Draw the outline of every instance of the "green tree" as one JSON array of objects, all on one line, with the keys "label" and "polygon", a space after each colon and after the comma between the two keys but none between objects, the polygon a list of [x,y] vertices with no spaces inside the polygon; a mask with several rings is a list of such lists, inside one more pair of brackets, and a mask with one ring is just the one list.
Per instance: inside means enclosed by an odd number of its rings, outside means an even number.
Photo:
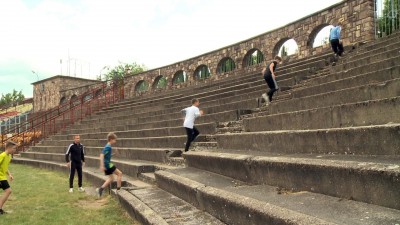
[{"label": "green tree", "polygon": [[16,106],[24,101],[25,97],[21,90],[19,92],[14,89],[11,93],[3,94],[2,95],[0,99],[0,107],[7,107]]},{"label": "green tree", "polygon": [[377,35],[380,37],[392,34],[394,31],[399,30],[400,26],[400,1],[398,0],[384,0],[383,8],[382,12],[378,18],[377,17],[378,33]]},{"label": "green tree", "polygon": [[[121,63],[113,68],[111,68],[108,66],[104,67],[109,71],[104,75],[104,79],[106,80],[110,80],[121,79],[125,77],[125,76],[134,75],[135,75],[142,72],[147,70],[146,66],[142,64],[143,65],[137,64],[139,63],[134,62],[130,64],[126,63],[123,63],[119,62]],[[96,78],[99,79],[99,77]]]}]

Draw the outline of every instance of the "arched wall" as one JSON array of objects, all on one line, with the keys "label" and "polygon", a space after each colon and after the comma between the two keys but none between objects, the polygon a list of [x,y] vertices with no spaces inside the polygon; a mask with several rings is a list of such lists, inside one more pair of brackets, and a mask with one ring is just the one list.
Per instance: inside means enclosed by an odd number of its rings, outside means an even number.
[{"label": "arched wall", "polygon": [[[287,25],[235,44],[218,49],[186,60],[162,67],[144,72],[137,75],[125,78],[125,85],[128,87],[133,87],[141,80],[146,80],[149,84],[153,84],[155,78],[161,74],[166,76],[169,85],[163,91],[175,88],[180,88],[198,84],[202,82],[208,82],[239,74],[248,71],[255,71],[264,65],[262,63],[251,67],[243,68],[243,59],[249,50],[255,48],[259,49],[264,54],[264,61],[270,61],[277,51],[276,48],[287,39],[293,38],[297,43],[300,52],[295,57],[300,59],[314,55],[324,50],[320,48],[313,48],[310,44],[319,29],[327,24],[331,24],[343,19],[342,26],[342,39],[345,46],[362,42],[374,40],[374,0],[347,0],[339,3],[293,22]],[[236,65],[235,70],[226,73],[216,74],[218,64],[224,57],[229,57],[233,59]],[[207,65],[214,75],[205,81],[201,81],[195,80],[193,74],[197,67],[202,64]],[[188,81],[181,85],[177,86],[172,85],[173,75],[180,70],[184,70],[188,75]],[[129,98],[137,95],[132,88],[125,88],[125,96]],[[153,90],[146,93],[151,93],[155,90]]]}]

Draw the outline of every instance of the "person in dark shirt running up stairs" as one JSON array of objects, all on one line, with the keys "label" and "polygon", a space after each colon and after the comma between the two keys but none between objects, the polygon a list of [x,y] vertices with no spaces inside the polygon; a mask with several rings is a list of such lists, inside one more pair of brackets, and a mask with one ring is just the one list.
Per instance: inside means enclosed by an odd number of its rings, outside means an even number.
[{"label": "person in dark shirt running up stairs", "polygon": [[79,185],[78,191],[83,192],[86,190],[82,187],[82,167],[83,167],[85,163],[85,159],[84,155],[85,155],[84,147],[80,142],[80,136],[78,135],[74,135],[74,142],[68,146],[65,157],[66,158],[67,166],[70,170],[69,182],[70,188],[69,192],[72,193],[73,191],[73,182],[76,170],[78,174],[78,187]]},{"label": "person in dark shirt running up stairs", "polygon": [[272,100],[273,95],[279,88],[277,84],[276,79],[275,70],[277,69],[278,63],[279,65],[282,61],[282,58],[279,56],[275,56],[273,61],[265,68],[262,71],[263,76],[264,74],[264,79],[270,89],[267,93],[262,94],[262,98],[265,100],[265,104],[268,106]]}]

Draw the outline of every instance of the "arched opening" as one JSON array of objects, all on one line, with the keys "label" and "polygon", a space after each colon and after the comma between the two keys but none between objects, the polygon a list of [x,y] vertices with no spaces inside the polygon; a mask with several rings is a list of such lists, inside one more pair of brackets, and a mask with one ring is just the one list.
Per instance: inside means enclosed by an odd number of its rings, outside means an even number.
[{"label": "arched opening", "polygon": [[79,104],[79,100],[77,96],[74,94],[73,96],[72,94],[70,101],[71,107],[73,107]]},{"label": "arched opening", "polygon": [[278,55],[282,57],[289,56],[296,54],[298,54],[299,48],[298,50],[298,46],[295,40],[291,38],[286,38],[281,40],[280,40],[275,47],[273,53],[274,53],[273,57],[276,55]]},{"label": "arched opening", "polygon": [[92,94],[90,93],[85,93],[82,98],[82,101],[85,102],[90,101],[88,100],[92,99]]},{"label": "arched opening", "polygon": [[243,67],[246,67],[259,64],[264,61],[264,56],[262,52],[260,50],[256,49],[250,49],[246,54],[243,60]]},{"label": "arched opening", "polygon": [[102,91],[102,89],[98,89],[97,91],[96,89],[95,96],[96,97],[97,97],[101,95]]},{"label": "arched opening", "polygon": [[203,64],[203,65],[198,66],[195,71],[194,73],[194,77],[196,80],[200,80],[209,78],[211,76],[211,72],[209,68],[207,67],[209,66],[207,66]]},{"label": "arched opening", "polygon": [[225,57],[218,63],[217,72],[218,74],[223,73],[229,72],[234,70],[236,67],[235,63],[233,59],[229,57]]},{"label": "arched opening", "polygon": [[166,87],[167,85],[167,79],[163,76],[161,75],[157,77],[154,82],[152,86],[154,90],[155,89],[162,89]]},{"label": "arched opening", "polygon": [[174,85],[182,83],[185,83],[187,80],[187,75],[185,71],[181,70],[180,70],[176,72],[173,77],[173,83]]},{"label": "arched opening", "polygon": [[140,93],[148,91],[149,87],[148,81],[147,83],[145,80],[140,80],[135,86],[135,91],[136,93]]},{"label": "arched opening", "polygon": [[308,43],[307,43],[309,47],[315,48],[318,47],[323,46],[330,43],[329,42],[330,31],[333,26],[328,24],[324,24],[315,28],[311,33],[309,37]]},{"label": "arched opening", "polygon": [[64,95],[60,100],[60,105],[62,105],[66,103],[67,101],[66,97]]}]

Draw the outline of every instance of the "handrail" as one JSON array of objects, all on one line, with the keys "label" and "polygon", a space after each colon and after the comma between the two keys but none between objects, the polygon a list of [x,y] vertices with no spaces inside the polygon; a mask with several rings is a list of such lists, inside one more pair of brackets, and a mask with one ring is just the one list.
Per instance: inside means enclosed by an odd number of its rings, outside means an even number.
[{"label": "handrail", "polygon": [[[40,121],[36,121],[32,120],[29,122],[31,126],[23,131],[18,130],[18,133],[15,133],[10,137],[5,138],[6,134],[1,134],[1,144],[4,145],[9,140],[20,141],[19,150],[25,150],[25,148],[34,145],[42,139],[61,131],[67,127],[67,123],[72,124],[88,116],[101,109],[124,99],[124,85],[123,81],[119,80],[118,81],[104,82],[103,81],[101,89],[93,89],[90,93],[92,94],[90,99],[79,99],[80,103],[75,105],[75,101],[69,103],[70,107],[65,110],[61,111],[57,107],[57,114],[48,116],[44,118],[42,116]],[[97,96],[98,90],[102,90],[100,94]],[[87,91],[84,95],[88,95]]]},{"label": "handrail", "polygon": [[[93,91],[97,91],[103,89],[106,84],[110,82],[110,80],[108,80],[101,83],[99,83],[93,84],[89,86],[90,90],[90,91],[84,93],[78,96],[77,97],[76,99],[71,101],[71,100],[59,105],[58,106],[48,110],[43,114],[35,115],[35,116],[31,118],[23,124],[21,124],[17,127],[6,129],[1,133],[6,134],[13,132],[11,131],[13,130],[20,129],[20,128],[31,124],[31,121],[36,121],[40,119],[43,120],[43,118],[47,118],[47,116],[57,112],[58,113],[66,109],[64,108],[68,108],[65,110],[68,110],[72,103],[72,106],[76,101],[80,100],[84,97],[89,93]],[[95,93],[96,92],[92,93],[95,94]]]}]

